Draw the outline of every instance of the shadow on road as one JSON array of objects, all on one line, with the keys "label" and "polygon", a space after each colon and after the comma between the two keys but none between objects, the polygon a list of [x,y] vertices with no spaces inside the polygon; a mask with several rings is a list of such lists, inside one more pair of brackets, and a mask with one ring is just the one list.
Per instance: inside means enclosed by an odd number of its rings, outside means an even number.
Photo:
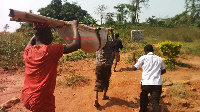
[{"label": "shadow on road", "polygon": [[[114,97],[110,97],[109,103],[108,101],[106,104],[99,107],[97,109],[101,111],[101,110],[105,110],[107,107],[111,107],[115,105],[121,106],[125,106],[130,107],[134,109],[137,108],[139,109],[140,105],[140,99],[135,98],[136,102],[130,101],[131,102],[127,101],[126,101],[122,99]],[[167,105],[171,105],[169,104],[164,102],[162,98],[160,99],[161,111],[162,112],[170,112],[167,107]],[[151,102],[150,102],[148,106],[148,112],[153,112],[153,110]]]},{"label": "shadow on road", "polygon": [[135,103],[132,101],[128,102],[130,101],[126,101],[122,99],[114,97],[110,97],[109,103],[108,101],[105,105],[99,107],[99,108],[96,109],[100,110],[104,110],[108,107],[110,107],[116,105],[121,106],[125,106],[133,108],[139,108],[139,101],[138,103],[139,99],[135,98],[137,102]]},{"label": "shadow on road", "polygon": [[127,71],[133,71],[133,68],[131,67],[125,67],[127,68],[122,68],[118,71],[120,72]]}]

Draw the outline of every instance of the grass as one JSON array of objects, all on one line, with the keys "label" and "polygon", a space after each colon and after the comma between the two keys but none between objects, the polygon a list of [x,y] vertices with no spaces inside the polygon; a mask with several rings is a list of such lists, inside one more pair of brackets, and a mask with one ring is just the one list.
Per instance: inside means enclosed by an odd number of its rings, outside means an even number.
[{"label": "grass", "polygon": [[63,82],[68,86],[73,87],[78,84],[84,83],[82,84],[88,84],[89,80],[87,77],[77,75],[73,74],[69,74],[71,75],[64,76]]},{"label": "grass", "polygon": [[73,61],[80,60],[86,58],[92,57],[96,57],[96,53],[95,52],[93,53],[86,53],[81,50],[77,50],[79,51],[76,51],[70,54],[64,56],[62,59],[63,63],[65,61]]},{"label": "grass", "polygon": [[190,85],[181,83],[177,83],[173,84],[173,86],[169,86],[169,97],[171,101],[171,105],[172,103],[171,107],[175,110],[173,111],[179,111],[177,110],[184,107],[189,108],[195,105],[197,105],[197,102],[193,102],[197,100],[195,99],[198,99],[199,95],[198,92],[192,91],[190,89]]},{"label": "grass", "polygon": [[199,51],[200,47],[200,42],[199,44],[200,41],[196,41],[198,42],[185,42],[183,46],[182,47],[184,51],[182,51],[186,54],[190,54],[200,56],[200,49]]}]

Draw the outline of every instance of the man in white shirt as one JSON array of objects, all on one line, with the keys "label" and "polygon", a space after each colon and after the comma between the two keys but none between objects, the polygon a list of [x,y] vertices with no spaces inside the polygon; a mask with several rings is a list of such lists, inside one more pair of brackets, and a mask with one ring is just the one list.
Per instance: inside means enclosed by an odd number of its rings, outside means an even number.
[{"label": "man in white shirt", "polygon": [[154,50],[152,45],[149,44],[144,47],[144,49],[145,55],[144,55],[139,58],[137,63],[136,64],[135,54],[133,54],[133,69],[134,71],[142,67],[143,72],[142,73],[141,85],[140,102],[140,112],[147,112],[147,106],[149,101],[148,96],[149,92],[150,93],[154,112],[160,112],[161,110],[159,104],[160,96],[162,92],[162,82],[161,75],[167,72],[166,71],[166,70],[163,62],[161,58],[161,57],[158,56],[153,54]]}]

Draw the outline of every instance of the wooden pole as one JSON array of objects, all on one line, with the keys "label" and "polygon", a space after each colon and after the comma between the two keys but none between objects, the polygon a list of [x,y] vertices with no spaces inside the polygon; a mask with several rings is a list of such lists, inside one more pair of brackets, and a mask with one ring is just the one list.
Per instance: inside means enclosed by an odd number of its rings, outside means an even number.
[{"label": "wooden pole", "polygon": [[9,16],[11,17],[10,20],[10,21],[25,22],[33,22],[31,23],[37,22],[46,23],[53,27],[62,26],[66,25],[65,24],[65,21],[54,19],[52,18],[39,15],[25,12],[12,9],[10,9],[10,12]]}]

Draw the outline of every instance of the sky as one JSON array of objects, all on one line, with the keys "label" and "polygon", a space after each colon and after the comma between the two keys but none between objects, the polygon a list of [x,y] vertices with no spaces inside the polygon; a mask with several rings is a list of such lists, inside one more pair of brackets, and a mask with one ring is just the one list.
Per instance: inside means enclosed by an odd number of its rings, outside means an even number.
[{"label": "sky", "polygon": [[[31,9],[34,14],[38,14],[38,9],[46,7],[47,5],[51,3],[51,0],[0,0],[0,32],[4,30],[4,26],[7,24],[9,25],[9,29],[7,31],[11,32],[15,32],[20,26],[18,22],[12,21],[10,21],[9,13],[9,9],[14,9],[16,10],[29,12]],[[168,18],[173,17],[178,14],[182,13],[185,9],[184,6],[186,5],[184,4],[185,0],[149,0],[148,4],[149,4],[148,8],[144,8],[144,6],[141,10],[141,14],[140,12],[139,17],[140,22],[145,22],[147,18],[154,16],[157,18]],[[100,20],[100,18],[96,13],[95,15],[95,11],[99,5],[103,5],[103,4],[107,6],[107,8],[106,12],[118,12],[113,7],[119,5],[117,4],[127,3],[125,4],[131,3],[131,0],[66,0],[71,3],[73,2],[77,2],[79,6],[81,6],[82,9],[87,11],[94,19],[99,20]]]}]

